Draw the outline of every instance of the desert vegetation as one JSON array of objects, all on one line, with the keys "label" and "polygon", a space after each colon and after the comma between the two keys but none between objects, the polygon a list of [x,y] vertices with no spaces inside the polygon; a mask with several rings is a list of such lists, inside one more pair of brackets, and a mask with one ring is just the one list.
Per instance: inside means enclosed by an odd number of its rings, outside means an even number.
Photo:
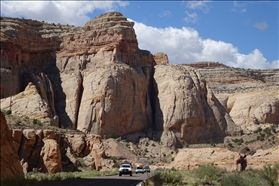
[{"label": "desert vegetation", "polygon": [[166,186],[178,186],[182,185],[197,186],[255,186],[279,186],[279,163],[274,165],[266,165],[263,169],[257,170],[247,170],[240,172],[228,172],[219,168],[215,167],[213,164],[203,165],[196,169],[189,171],[183,171],[172,169],[158,169],[154,172],[154,176],[146,181],[148,186],[155,186],[159,185]]},{"label": "desert vegetation", "polygon": [[16,178],[15,177],[11,178],[1,179],[1,185],[4,186],[11,186],[28,185],[32,185],[40,183],[45,183],[57,181],[73,179],[84,178],[96,177],[100,176],[111,175],[117,175],[119,171],[115,170],[112,170],[114,171],[95,171],[75,172],[61,172],[53,174],[49,174],[36,172],[28,172],[24,177]]}]

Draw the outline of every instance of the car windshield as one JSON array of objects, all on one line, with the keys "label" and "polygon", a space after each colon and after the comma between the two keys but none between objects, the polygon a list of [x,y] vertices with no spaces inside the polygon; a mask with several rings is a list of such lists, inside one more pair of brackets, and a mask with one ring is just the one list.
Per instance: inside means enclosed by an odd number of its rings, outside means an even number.
[{"label": "car windshield", "polygon": [[137,169],[143,169],[141,167],[137,167]]},{"label": "car windshield", "polygon": [[130,166],[128,165],[122,165],[122,167],[126,168],[130,168]]},{"label": "car windshield", "polygon": [[149,169],[149,166],[144,166],[144,169]]}]

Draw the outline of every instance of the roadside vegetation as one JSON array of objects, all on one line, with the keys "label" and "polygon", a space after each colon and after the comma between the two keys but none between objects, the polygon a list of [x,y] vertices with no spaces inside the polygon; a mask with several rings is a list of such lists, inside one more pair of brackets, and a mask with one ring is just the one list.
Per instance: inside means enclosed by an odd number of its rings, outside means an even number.
[{"label": "roadside vegetation", "polygon": [[263,169],[259,170],[247,170],[240,172],[228,172],[224,170],[218,168],[211,164],[203,165],[198,168],[194,170],[188,171],[182,171],[173,169],[167,170],[158,169],[154,171],[154,176],[146,181],[147,186],[186,186],[184,185],[193,186],[279,186],[279,163],[272,166],[267,164]]},{"label": "roadside vegetation", "polygon": [[116,170],[112,171],[96,171],[76,172],[61,172],[53,174],[39,173],[29,172],[23,177],[15,178],[11,178],[1,179],[1,186],[20,186],[22,185],[27,186],[36,184],[41,183],[45,183],[59,181],[72,179],[85,178],[97,177],[101,176],[110,175],[117,175],[119,171]]}]

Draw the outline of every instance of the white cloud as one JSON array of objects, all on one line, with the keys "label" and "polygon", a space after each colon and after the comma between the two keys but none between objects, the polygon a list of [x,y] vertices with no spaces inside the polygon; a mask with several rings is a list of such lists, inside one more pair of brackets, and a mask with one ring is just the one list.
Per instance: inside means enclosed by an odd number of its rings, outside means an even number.
[{"label": "white cloud", "polygon": [[168,11],[165,11],[159,14],[159,17],[171,17],[172,16],[172,12],[167,10]]},{"label": "white cloud", "polygon": [[[229,43],[226,43],[222,41],[216,41],[209,39],[205,39],[201,38],[196,30],[187,27],[177,28],[172,27],[158,28],[144,25],[144,24],[135,22],[135,29],[138,39],[139,47],[150,51],[154,54],[158,52],[163,52],[167,54],[171,63],[179,64],[180,63],[190,63],[198,61],[217,61],[233,67],[269,69],[267,68],[278,68],[279,60],[268,62],[264,57],[260,50],[256,49],[247,54],[241,54],[236,47]],[[72,24],[78,26],[84,25],[90,18],[88,15],[96,10],[111,11],[115,10],[120,7],[124,7],[128,5],[128,2],[118,1],[17,1],[1,1],[1,16],[18,17],[24,17],[28,19],[33,19],[43,21],[66,24]],[[186,12],[187,16],[188,16],[185,21],[196,23],[198,17],[196,13],[190,13]],[[187,4],[193,9],[204,7],[205,2],[193,2]],[[266,24],[258,25],[259,29],[264,29],[268,27],[267,23],[262,22]]]},{"label": "white cloud", "polygon": [[163,28],[159,28],[148,26],[142,23],[135,22],[135,26],[134,26],[139,44],[139,48],[143,49],[148,50],[153,54],[160,52],[167,53],[170,63],[174,64],[189,63],[201,61],[216,61],[232,67],[248,68],[253,69],[263,69],[278,68],[279,60],[276,60],[272,62],[268,62],[259,49],[255,49],[248,54],[243,54],[239,52],[237,47],[233,46],[231,43],[227,43],[222,41],[217,41],[210,39],[204,39],[200,37],[198,32],[191,28],[185,27],[179,28],[169,27]]},{"label": "white cloud", "polygon": [[267,29],[268,25],[266,21],[262,21],[264,22],[255,23],[254,26],[255,27],[260,30],[264,30]]},{"label": "white cloud", "polygon": [[196,23],[199,17],[198,16],[195,12],[193,13],[192,14],[187,11],[185,12],[187,15],[188,16],[184,18],[184,21],[187,23],[191,22],[192,23]]},{"label": "white cloud", "polygon": [[97,9],[105,11],[112,11],[120,7],[124,7],[130,4],[126,1],[1,1],[1,16],[16,17],[20,16],[29,19],[33,19],[41,21],[52,22],[56,23],[69,24],[80,26],[84,25],[91,18],[87,15]]},{"label": "white cloud", "polygon": [[187,1],[187,8],[194,9],[200,9],[205,13],[207,13],[209,11],[210,7],[210,6],[206,4],[211,1],[195,1],[191,0],[193,1]]},{"label": "white cloud", "polygon": [[231,11],[236,12],[246,12],[247,11],[246,7],[248,2],[244,2],[234,1],[233,4],[233,9],[232,7]]},{"label": "white cloud", "polygon": [[[207,3],[211,2],[209,1],[198,1],[190,0],[192,1],[187,1],[182,3],[186,3],[186,8],[189,9],[195,10],[199,11],[197,10],[202,10],[203,13],[208,13],[211,7]],[[185,22],[188,23],[197,23],[199,18],[198,14],[196,12],[192,13],[189,13],[188,11],[184,12],[186,13],[186,17],[184,19]]]}]

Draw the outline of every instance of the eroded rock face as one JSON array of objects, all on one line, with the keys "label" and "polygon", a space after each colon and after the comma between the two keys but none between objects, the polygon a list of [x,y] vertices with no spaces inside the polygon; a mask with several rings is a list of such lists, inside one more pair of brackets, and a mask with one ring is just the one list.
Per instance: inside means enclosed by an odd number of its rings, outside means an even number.
[{"label": "eroded rock face", "polygon": [[[1,38],[4,48],[1,52],[1,57],[4,61],[2,66],[3,72],[9,77],[14,73],[14,81],[23,78],[11,91],[8,86],[4,86],[1,102],[7,111],[11,107],[13,114],[41,120],[45,123],[63,128],[77,129],[85,132],[103,136],[107,135],[116,137],[135,132],[143,132],[153,127],[160,138],[167,146],[180,145],[186,143],[221,142],[226,135],[231,135],[235,129],[231,119],[210,91],[205,82],[196,71],[188,69],[182,65],[173,66],[167,65],[168,61],[166,54],[160,53],[153,55],[148,51],[139,49],[135,33],[133,27],[134,23],[129,21],[119,12],[110,12],[101,15],[90,21],[82,27],[74,28],[70,26],[46,24],[34,21],[4,18],[3,28]],[[5,96],[16,93],[12,100]],[[16,34],[19,38],[13,36],[12,32]],[[158,66],[155,70],[154,75],[154,66]],[[166,67],[160,67],[159,63]],[[201,135],[199,131],[205,132]],[[35,60],[39,61],[35,65]]]},{"label": "eroded rock face", "polygon": [[[34,84],[30,82],[27,86],[24,91],[11,97],[7,98],[1,99],[1,109],[8,110],[12,109],[11,110],[14,115],[25,117],[27,116],[31,119],[39,119],[40,121],[48,123],[52,125],[57,126],[58,125],[58,121],[55,112],[54,108],[51,106],[54,106],[54,100],[48,101],[47,97],[51,97],[51,96],[53,92],[49,93],[50,92],[45,91],[45,89],[38,90]],[[45,94],[45,97],[40,96]]]},{"label": "eroded rock face", "polygon": [[148,78],[150,77],[145,75],[145,69],[138,67],[131,68],[129,65],[111,65],[108,66],[92,69],[92,71],[87,71],[83,80],[83,85],[84,89],[79,112],[78,129],[84,131],[102,135],[108,135],[119,136],[124,135],[130,132],[135,132],[145,130],[151,126],[151,114],[152,114],[148,91]]},{"label": "eroded rock face", "polygon": [[154,122],[156,129],[163,132],[161,138],[163,143],[168,146],[178,145],[180,143],[205,143],[209,141],[216,142],[222,142],[225,136],[236,132],[237,130],[232,120],[224,108],[221,107],[219,102],[207,86],[205,81],[195,69],[189,67],[176,65],[156,65],[155,68],[154,78],[156,90],[158,98],[155,102],[156,109],[155,112],[155,122]]},{"label": "eroded rock face", "polygon": [[0,135],[1,147],[1,159],[0,163],[1,171],[1,179],[15,177],[15,178],[19,177],[23,177],[23,170],[21,165],[20,164],[19,158],[13,143],[11,134],[9,131],[4,114],[0,111],[1,128],[0,126],[1,137]]},{"label": "eroded rock face", "polygon": [[[67,104],[57,105],[57,109],[60,116],[60,125],[65,127],[72,126],[80,130],[102,135],[112,135],[117,136],[136,131],[143,130],[150,126],[151,109],[149,101],[149,83],[151,76],[152,65],[154,64],[153,56],[147,51],[143,51],[138,48],[136,36],[133,27],[134,23],[127,20],[122,14],[115,12],[111,12],[99,16],[85,24],[78,33],[72,34],[65,36],[61,45],[61,49],[57,54],[57,67],[60,71],[61,89],[56,91],[64,93],[57,97],[58,101],[62,103],[65,96]],[[65,106],[65,112],[62,111]]]},{"label": "eroded rock face", "polygon": [[[77,171],[82,164],[85,164],[93,169],[100,170],[107,170],[107,166],[112,166],[114,162],[110,161],[107,165],[108,161],[106,157],[105,148],[101,136],[79,132],[73,133],[67,133],[55,130],[47,129],[12,129],[8,134],[12,134],[10,142],[15,144],[18,149],[15,148],[12,157],[17,156],[20,168],[25,173],[36,170],[37,171],[47,173],[54,173],[64,171]],[[3,138],[3,146],[4,149],[7,140]],[[5,161],[3,161],[3,168],[1,164],[1,170],[4,170]],[[8,152],[11,153],[9,150],[8,148]]]}]

